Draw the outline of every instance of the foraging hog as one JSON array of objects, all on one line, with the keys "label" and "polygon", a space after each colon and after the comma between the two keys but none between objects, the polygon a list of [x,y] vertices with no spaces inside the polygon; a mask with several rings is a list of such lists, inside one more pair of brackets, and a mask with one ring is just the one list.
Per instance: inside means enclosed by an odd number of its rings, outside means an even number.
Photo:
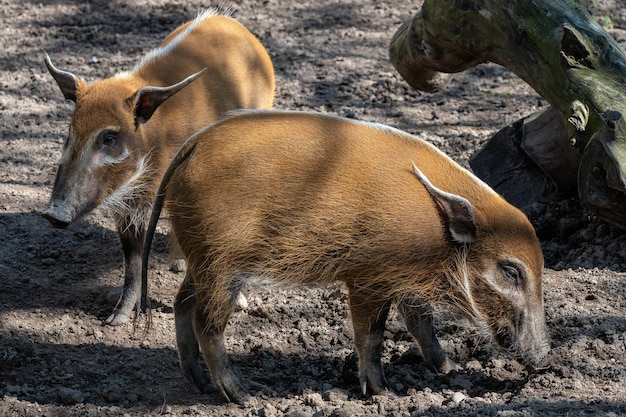
[{"label": "foraging hog", "polygon": [[125,275],[123,291],[117,306],[106,322],[112,325],[118,325],[127,321],[134,307],[140,307],[141,261],[146,226],[155,192],[163,172],[182,143],[190,135],[230,110],[242,108],[271,108],[274,94],[274,73],[270,57],[259,41],[240,23],[211,9],[176,29],[129,72],[124,72],[88,86],[78,76],[56,69],[46,54],[46,65],[67,99],[76,103],[50,201],[43,214],[55,227],[64,228],[81,216],[102,204],[112,210],[125,257]]},{"label": "foraging hog", "polygon": [[182,370],[202,390],[209,390],[210,381],[197,362],[200,346],[217,390],[228,400],[241,403],[248,397],[229,365],[223,338],[235,294],[248,277],[268,277],[278,282],[318,284],[340,281],[346,283],[358,358],[361,391],[376,394],[388,391],[380,360],[385,322],[392,303],[396,303],[411,333],[415,336],[427,365],[444,372],[455,364],[444,353],[434,333],[430,304],[446,305],[460,309],[491,332],[497,342],[531,365],[541,365],[549,349],[544,317],[542,290],[543,257],[536,235],[526,217],[470,173],[429,144],[392,128],[325,115],[292,112],[238,111],[190,137],[163,176],[148,228],[143,273],[144,281],[152,233],[163,204],[169,210],[172,229],[187,260],[189,270],[175,301],[176,336]]}]

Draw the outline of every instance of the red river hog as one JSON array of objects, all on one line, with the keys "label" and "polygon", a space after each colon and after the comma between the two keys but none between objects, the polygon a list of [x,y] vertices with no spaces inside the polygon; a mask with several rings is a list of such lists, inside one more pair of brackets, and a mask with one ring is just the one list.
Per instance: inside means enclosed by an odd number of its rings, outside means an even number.
[{"label": "red river hog", "polygon": [[72,73],[57,69],[46,54],[45,61],[48,69],[66,98],[76,103],[49,204],[42,214],[55,227],[64,228],[98,206],[106,206],[112,212],[125,258],[125,274],[123,290],[117,306],[106,322],[114,326],[127,322],[134,307],[141,308],[141,263],[146,225],[161,176],[181,144],[192,134],[228,111],[243,108],[271,108],[274,95],[274,71],[269,55],[256,37],[237,21],[211,8],[174,30],[158,47],[150,52],[131,70],[88,85]]},{"label": "red river hog", "polygon": [[416,340],[427,365],[443,373],[455,366],[442,349],[434,333],[431,305],[457,308],[492,334],[495,341],[531,366],[542,366],[549,350],[542,290],[543,255],[535,232],[526,217],[476,177],[428,143],[393,128],[321,114],[271,111],[237,111],[190,137],[172,161],[160,185],[148,228],[142,278],[147,281],[147,263],[152,236],[161,208],[168,208],[173,233],[188,263],[187,274],[175,301],[176,337],[181,367],[187,377],[203,391],[213,389],[210,378],[204,374],[198,362],[200,347],[215,387],[226,400],[242,403],[249,397],[232,370],[227,356],[223,335],[237,293],[246,281],[258,277],[288,284],[325,284],[340,280],[347,288],[358,361],[360,387],[363,393],[390,393],[380,361],[385,321],[394,302]]}]

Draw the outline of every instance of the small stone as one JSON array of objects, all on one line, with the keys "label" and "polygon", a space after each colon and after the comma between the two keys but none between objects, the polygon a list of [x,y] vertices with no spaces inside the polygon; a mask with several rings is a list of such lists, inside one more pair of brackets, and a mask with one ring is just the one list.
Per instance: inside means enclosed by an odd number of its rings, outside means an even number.
[{"label": "small stone", "polygon": [[6,384],[4,389],[8,392],[14,394],[21,394],[23,393],[23,389],[22,386],[17,385],[19,386],[8,384]]},{"label": "small stone", "polygon": [[365,407],[361,406],[356,403],[352,402],[345,402],[342,406],[333,410],[332,415],[338,417],[349,417],[363,415],[366,413]]},{"label": "small stone", "polygon": [[492,359],[492,363],[493,367],[497,369],[501,369],[505,367],[506,361],[502,359]]},{"label": "small stone", "polygon": [[451,400],[456,404],[458,404],[466,399],[466,396],[463,394],[459,392],[455,392],[452,396]]},{"label": "small stone", "polygon": [[186,263],[185,259],[180,258],[182,259],[178,259],[171,263],[170,267],[170,271],[176,273],[181,273],[186,271]]},{"label": "small stone", "polygon": [[595,230],[594,230],[590,227],[589,227],[582,232],[582,236],[585,241],[592,241],[595,236]]},{"label": "small stone", "polygon": [[275,417],[279,415],[278,411],[275,407],[275,406],[270,403],[265,403],[262,408],[263,409],[259,410],[259,416],[266,417]]},{"label": "small stone", "polygon": [[117,390],[113,389],[109,389],[104,393],[104,397],[106,401],[112,403],[116,403],[120,401],[121,399],[121,395]]},{"label": "small stone", "polygon": [[333,402],[338,401],[347,401],[349,397],[349,393],[347,391],[337,388],[333,388],[328,390],[323,393],[323,398],[324,400]]},{"label": "small stone", "polygon": [[606,237],[610,234],[610,230],[609,226],[606,223],[602,223],[598,225],[596,232],[596,236],[602,238],[602,237]]},{"label": "small stone", "polygon": [[393,385],[393,389],[394,389],[396,393],[400,393],[400,392],[404,391],[405,387],[402,383],[398,382]]},{"label": "small stone", "polygon": [[307,394],[304,399],[306,404],[310,406],[315,407],[321,408],[325,406],[324,400],[323,400],[322,396],[318,393],[310,393],[312,394]]},{"label": "small stone", "polygon": [[466,363],[465,368],[467,371],[472,372],[477,372],[482,370],[483,368],[481,363],[477,360],[471,360]]},{"label": "small stone", "polygon": [[234,305],[234,311],[242,311],[248,308],[248,302],[244,294],[240,292],[239,292],[235,300]]},{"label": "small stone", "polygon": [[291,411],[284,414],[284,417],[312,417],[315,415],[311,412],[302,410],[298,410],[294,411]]},{"label": "small stone", "polygon": [[473,388],[473,384],[467,376],[468,375],[461,374],[454,376],[450,379],[450,384],[453,386],[459,387],[465,389],[463,390],[469,391]]},{"label": "small stone", "polygon": [[59,388],[58,395],[59,401],[65,405],[72,405],[84,402],[85,398],[84,399],[84,394],[80,391],[74,389],[68,388]]},{"label": "small stone", "polygon": [[51,266],[56,264],[56,260],[53,258],[47,257],[49,258],[44,258],[41,260],[41,264],[44,266]]}]

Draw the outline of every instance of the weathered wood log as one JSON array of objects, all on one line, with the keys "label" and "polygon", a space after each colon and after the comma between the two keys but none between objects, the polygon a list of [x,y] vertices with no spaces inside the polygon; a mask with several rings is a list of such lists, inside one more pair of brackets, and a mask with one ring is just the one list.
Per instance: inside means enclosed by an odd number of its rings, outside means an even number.
[{"label": "weathered wood log", "polygon": [[[626,228],[626,127],[622,114],[626,114],[626,53],[590,16],[582,1],[560,0],[425,0],[421,10],[398,29],[390,45],[390,58],[395,67],[411,86],[424,91],[439,91],[449,82],[451,73],[459,72],[483,62],[494,62],[510,69],[545,98],[564,120],[562,136],[581,154],[580,168],[561,172],[561,177],[571,177],[566,182],[578,181],[578,191],[581,202],[589,211]],[[552,154],[532,159],[545,174],[548,170],[542,163],[558,160],[563,149],[560,138],[559,144],[539,146],[542,152],[551,149]],[[527,132],[526,145],[531,151],[542,140],[551,141],[549,137],[535,137]]]},{"label": "weathered wood log", "polygon": [[524,119],[504,128],[498,132],[487,142],[483,148],[470,159],[470,165],[477,176],[482,179],[513,205],[523,210],[535,202],[544,202],[550,200],[557,192],[557,187],[553,181],[539,169],[532,159],[521,149],[521,143],[523,139]]},{"label": "weathered wood log", "polygon": [[471,157],[469,163],[475,173],[510,202],[523,210],[534,202],[557,200],[574,196],[577,191],[577,178],[575,174],[580,163],[581,155],[569,142],[566,132],[566,122],[559,111],[549,108],[526,117],[499,131],[484,146]]}]

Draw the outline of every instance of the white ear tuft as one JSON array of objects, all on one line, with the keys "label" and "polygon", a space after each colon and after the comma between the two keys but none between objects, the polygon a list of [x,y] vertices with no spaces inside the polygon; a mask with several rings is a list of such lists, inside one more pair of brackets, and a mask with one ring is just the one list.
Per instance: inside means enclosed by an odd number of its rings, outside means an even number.
[{"label": "white ear tuft", "polygon": [[476,226],[475,213],[472,205],[467,199],[461,196],[443,191],[432,184],[432,183],[413,162],[413,171],[417,178],[424,186],[442,212],[442,216],[452,239],[456,243],[463,245],[470,245],[476,238]]}]

